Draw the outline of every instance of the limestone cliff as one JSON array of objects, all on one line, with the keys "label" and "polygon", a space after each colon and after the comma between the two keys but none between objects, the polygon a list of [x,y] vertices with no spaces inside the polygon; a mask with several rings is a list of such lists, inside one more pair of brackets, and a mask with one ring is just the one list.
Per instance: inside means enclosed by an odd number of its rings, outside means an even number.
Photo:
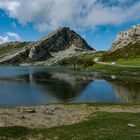
[{"label": "limestone cliff", "polygon": [[125,31],[121,32],[117,35],[116,39],[112,46],[110,50],[111,52],[124,47],[130,44],[134,44],[139,42],[140,44],[140,25],[136,25],[131,28]]},{"label": "limestone cliff", "polygon": [[116,39],[111,48],[108,52],[102,55],[101,60],[102,61],[115,61],[119,59],[120,58],[135,58],[140,57],[140,25],[136,25],[131,28],[118,34]]}]

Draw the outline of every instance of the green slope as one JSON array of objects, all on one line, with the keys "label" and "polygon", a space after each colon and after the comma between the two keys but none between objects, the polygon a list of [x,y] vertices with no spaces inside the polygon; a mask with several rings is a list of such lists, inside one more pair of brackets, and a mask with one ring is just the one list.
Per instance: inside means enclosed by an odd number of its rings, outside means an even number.
[{"label": "green slope", "polygon": [[5,56],[9,53],[17,50],[18,49],[22,48],[23,47],[28,44],[27,42],[23,42],[21,43],[9,44],[8,46],[8,44],[2,47],[1,45],[0,48],[0,58],[4,57]]},{"label": "green slope", "polygon": [[99,52],[88,54],[82,54],[78,56],[75,56],[63,59],[59,61],[58,61],[56,65],[63,66],[77,67],[80,68],[78,67],[83,68],[84,68],[95,64],[94,60],[96,57],[100,57],[104,52],[105,51],[97,51]]},{"label": "green slope", "polygon": [[101,61],[115,61],[121,58],[125,59],[129,59],[140,58],[140,43],[133,43],[135,44],[130,44],[122,48],[115,50],[117,51],[112,52],[108,52],[102,55],[101,57]]}]

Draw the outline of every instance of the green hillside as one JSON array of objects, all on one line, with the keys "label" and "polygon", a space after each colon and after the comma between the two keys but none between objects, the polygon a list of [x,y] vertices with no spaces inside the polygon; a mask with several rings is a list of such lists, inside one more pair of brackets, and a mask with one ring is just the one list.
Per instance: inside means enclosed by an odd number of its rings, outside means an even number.
[{"label": "green hillside", "polygon": [[71,58],[66,58],[59,61],[58,61],[57,65],[61,66],[65,66],[78,67],[86,67],[94,64],[94,56],[95,58],[94,54],[84,54],[84,55],[69,57]]},{"label": "green hillside", "polygon": [[83,68],[93,65],[94,64],[95,64],[94,60],[96,57],[100,57],[104,52],[105,51],[97,51],[99,52],[88,54],[82,54],[78,56],[75,56],[63,59],[59,61],[58,61],[56,65],[63,66],[77,67],[80,68],[78,67]]},{"label": "green hillside", "polygon": [[125,65],[136,66],[140,66],[140,57],[138,58],[127,58],[123,59],[123,58],[117,60],[116,63],[118,64]]},{"label": "green hillside", "polygon": [[140,43],[133,43],[135,44],[130,44],[122,48],[118,49],[117,50],[112,52],[108,52],[102,55],[101,57],[101,61],[109,61],[107,62],[115,61],[122,58],[123,59],[129,59],[140,58]]},{"label": "green hillside", "polygon": [[19,49],[23,47],[28,44],[27,42],[23,42],[21,43],[11,43],[10,45],[10,43],[2,47],[0,47],[0,58],[4,57],[5,56],[9,53],[14,51],[18,51],[16,50]]}]

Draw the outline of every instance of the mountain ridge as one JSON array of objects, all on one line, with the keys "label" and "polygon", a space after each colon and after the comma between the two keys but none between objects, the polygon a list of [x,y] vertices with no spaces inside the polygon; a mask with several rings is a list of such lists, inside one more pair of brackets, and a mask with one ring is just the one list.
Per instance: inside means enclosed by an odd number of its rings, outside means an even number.
[{"label": "mountain ridge", "polygon": [[[91,48],[83,38],[74,31],[67,27],[63,27],[65,28],[60,28],[48,34],[48,35],[37,41],[29,42],[12,42],[0,45],[0,51],[1,51],[3,47],[3,50],[4,54],[1,54],[0,57],[0,64],[14,64],[19,65],[22,63],[30,63],[40,61],[47,61],[47,59],[53,58],[58,55],[60,58],[61,60],[61,55],[58,54],[62,53],[62,58],[65,53],[66,50],[66,54],[65,57],[69,57],[69,55],[77,55],[81,52],[82,53],[91,52],[95,52],[95,49]],[[10,47],[9,47],[11,44],[11,50]],[[5,48],[7,51],[4,50]],[[43,62],[47,65],[46,63],[48,63]]]}]

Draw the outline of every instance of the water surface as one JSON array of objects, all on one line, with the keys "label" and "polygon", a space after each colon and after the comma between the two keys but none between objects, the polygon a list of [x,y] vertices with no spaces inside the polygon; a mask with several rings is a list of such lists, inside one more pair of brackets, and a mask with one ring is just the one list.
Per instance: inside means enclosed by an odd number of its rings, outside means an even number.
[{"label": "water surface", "polygon": [[123,102],[140,103],[140,80],[136,77],[125,76],[113,75],[101,75],[100,73],[90,72],[83,72],[58,68],[34,67],[0,67],[0,106],[7,106],[30,105],[40,105],[52,103],[61,103],[65,102],[84,103],[106,102],[115,103]]}]

